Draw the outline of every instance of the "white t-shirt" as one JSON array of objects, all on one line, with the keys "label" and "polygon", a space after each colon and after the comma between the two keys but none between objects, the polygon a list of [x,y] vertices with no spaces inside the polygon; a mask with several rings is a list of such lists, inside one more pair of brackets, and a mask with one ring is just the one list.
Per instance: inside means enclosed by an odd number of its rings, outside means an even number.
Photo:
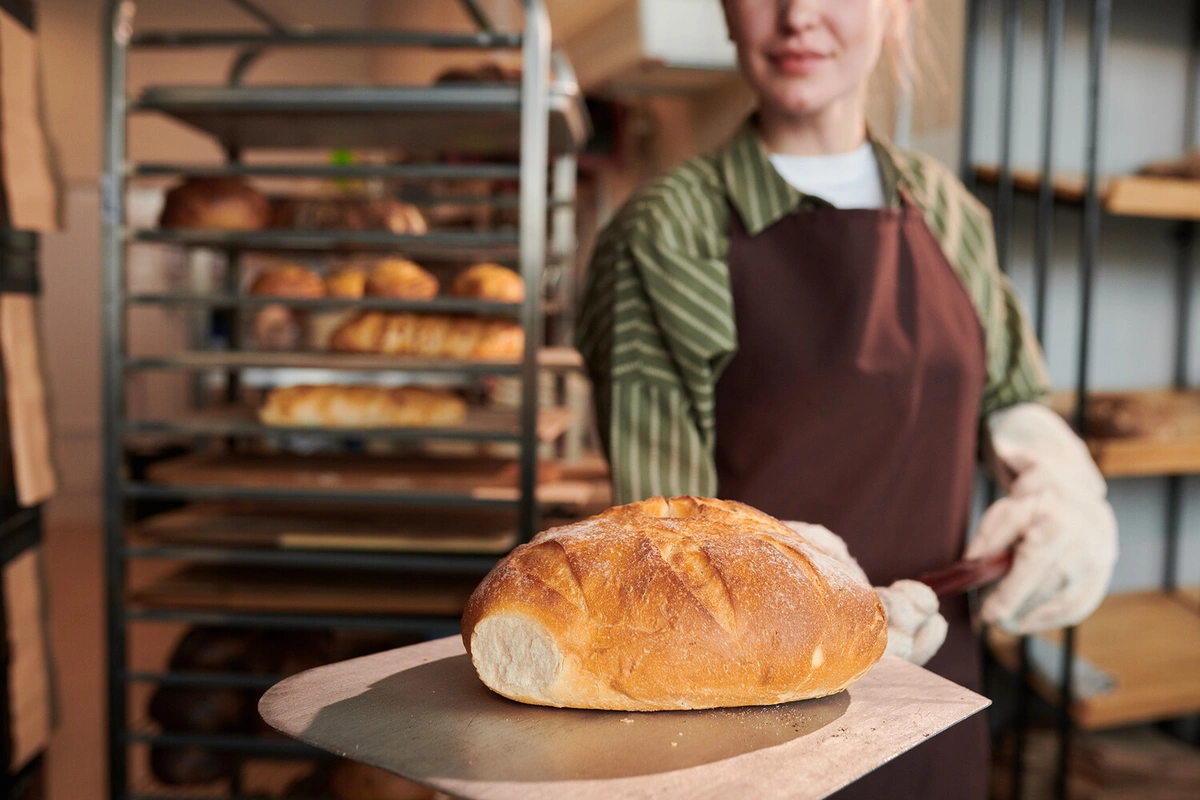
[{"label": "white t-shirt", "polygon": [[841,209],[878,209],[884,207],[885,199],[878,162],[871,142],[865,142],[861,147],[849,153],[824,156],[803,156],[771,154],[770,161],[783,178],[800,192],[820,198]]}]

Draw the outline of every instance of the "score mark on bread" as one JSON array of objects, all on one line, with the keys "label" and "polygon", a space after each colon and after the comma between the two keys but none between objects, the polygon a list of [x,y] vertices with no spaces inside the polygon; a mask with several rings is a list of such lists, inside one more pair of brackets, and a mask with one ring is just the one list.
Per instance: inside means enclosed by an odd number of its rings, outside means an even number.
[{"label": "score mark on bread", "polygon": [[681,497],[652,499],[615,508],[582,522],[545,531],[501,561],[472,594],[463,617],[463,640],[482,681],[494,691],[515,700],[539,705],[620,710],[671,710],[774,704],[835,694],[866,674],[882,655],[886,645],[886,616],[874,590],[778,520],[737,502]]}]

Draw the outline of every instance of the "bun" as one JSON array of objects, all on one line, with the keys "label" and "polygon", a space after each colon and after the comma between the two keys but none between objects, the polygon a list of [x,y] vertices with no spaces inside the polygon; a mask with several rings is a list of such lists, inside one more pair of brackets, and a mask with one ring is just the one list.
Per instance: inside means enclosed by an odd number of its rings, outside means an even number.
[{"label": "bun", "polygon": [[487,62],[471,67],[456,67],[448,68],[438,75],[435,82],[439,84],[452,83],[515,83],[520,81],[522,73],[520,68],[514,68],[506,67],[494,62]]},{"label": "bun", "polygon": [[272,390],[259,413],[260,420],[267,425],[377,428],[390,427],[451,427],[460,425],[465,421],[467,408],[463,400],[451,392],[409,387],[391,388],[367,386],[295,386]]},{"label": "bun", "polygon": [[775,704],[837,693],[868,673],[886,647],[886,616],[876,592],[778,520],[740,503],[691,497],[657,498],[614,508],[590,519],[543,532],[500,562],[471,595],[462,618],[463,641],[483,682],[497,693],[522,702],[549,706],[643,711]]},{"label": "bun", "polygon": [[219,687],[177,686],[159,686],[151,698],[149,713],[152,719],[160,723],[165,731],[178,731],[198,733],[217,733],[243,730],[249,718],[252,700],[244,690]]},{"label": "bun", "polygon": [[274,201],[270,222],[274,228],[312,230],[378,231],[412,235],[422,235],[428,232],[428,225],[416,206],[391,199],[373,199],[357,197],[334,198],[287,198]]},{"label": "bun", "polygon": [[482,263],[471,266],[455,277],[449,292],[455,297],[472,298],[502,302],[519,303],[525,299],[525,288],[523,278],[513,270],[492,263]]},{"label": "bun", "polygon": [[357,299],[364,296],[367,275],[364,270],[357,268],[346,268],[325,275],[325,285],[327,294],[331,297]]},{"label": "bun", "polygon": [[168,191],[159,221],[160,227],[171,228],[227,230],[257,230],[267,227],[270,220],[270,204],[263,195],[238,178],[226,177],[190,178]]},{"label": "bun", "polygon": [[303,266],[294,264],[288,264],[268,269],[257,276],[250,289],[250,293],[257,296],[267,296],[303,299],[312,299],[325,297],[327,293],[325,282],[316,272]]},{"label": "bun", "polygon": [[365,280],[365,293],[369,296],[383,297],[407,300],[432,300],[437,296],[439,288],[438,280],[431,274],[412,261],[399,258],[384,258],[375,263]]},{"label": "bun", "polygon": [[181,747],[156,745],[151,748],[150,757],[151,770],[156,778],[164,784],[172,786],[213,782],[230,778],[238,772],[238,763],[235,751],[208,749],[190,745]]},{"label": "bun", "polygon": [[343,352],[480,360],[506,360],[520,357],[524,346],[524,333],[520,325],[511,321],[429,314],[388,314],[380,312],[366,312],[342,326],[331,337],[330,349]]}]

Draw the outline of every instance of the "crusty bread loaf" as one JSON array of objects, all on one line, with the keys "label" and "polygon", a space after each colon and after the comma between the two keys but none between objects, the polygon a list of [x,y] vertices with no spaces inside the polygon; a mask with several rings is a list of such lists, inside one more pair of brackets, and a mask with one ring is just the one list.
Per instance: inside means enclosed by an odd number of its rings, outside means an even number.
[{"label": "crusty bread loaf", "polygon": [[518,303],[523,301],[525,296],[524,282],[521,276],[513,270],[492,263],[480,263],[472,266],[457,275],[451,285],[450,292],[454,297],[473,298],[501,302]]},{"label": "crusty bread loaf", "polygon": [[383,231],[399,234],[422,235],[428,232],[428,226],[419,209],[410,204],[387,198],[376,199],[363,197],[315,197],[311,198],[285,198],[274,201],[271,213],[271,225],[276,228],[312,230]]},{"label": "crusty bread loaf", "polygon": [[168,191],[159,222],[160,226],[168,228],[227,230],[257,230],[267,227],[270,220],[270,208],[268,200],[263,195],[240,179],[231,177],[210,177],[206,178],[190,178]]},{"label": "crusty bread loaf", "polygon": [[438,296],[439,284],[437,278],[412,261],[400,258],[383,258],[374,264],[365,279],[365,294],[369,296],[409,300],[430,300]]},{"label": "crusty bread loaf", "polygon": [[284,264],[264,270],[257,276],[250,288],[250,293],[257,296],[266,296],[286,298],[313,299],[325,297],[327,293],[325,282],[315,271],[298,264]]},{"label": "crusty bread loaf", "polygon": [[465,402],[457,395],[448,391],[406,387],[346,386],[327,385],[323,386],[296,386],[271,390],[259,413],[260,419],[266,425],[371,428],[398,427],[453,427],[464,423],[467,410]]},{"label": "crusty bread loaf", "polygon": [[357,299],[364,296],[367,274],[365,270],[357,267],[348,267],[326,274],[325,281],[327,294],[331,297]]},{"label": "crusty bread loaf", "polygon": [[617,507],[582,522],[548,530],[513,551],[490,572],[470,598],[462,619],[463,641],[484,684],[513,700],[540,705],[621,710],[665,710],[772,704],[835,694],[868,673],[886,647],[886,615],[875,591],[779,521],[740,503],[688,497],[659,498]]},{"label": "crusty bread loaf", "polygon": [[519,358],[524,348],[524,333],[520,325],[510,320],[500,320],[432,314],[365,312],[336,330],[331,338],[330,346],[333,351],[393,355],[480,360],[505,360]]}]

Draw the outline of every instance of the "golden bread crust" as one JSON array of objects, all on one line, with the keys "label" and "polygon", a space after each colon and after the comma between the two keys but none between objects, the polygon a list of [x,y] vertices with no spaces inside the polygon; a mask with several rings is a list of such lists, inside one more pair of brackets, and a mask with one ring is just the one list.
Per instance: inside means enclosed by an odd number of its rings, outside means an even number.
[{"label": "golden bread crust", "polygon": [[271,390],[259,412],[259,419],[266,425],[366,428],[405,427],[454,427],[464,423],[467,412],[466,404],[457,394],[447,391],[410,387],[393,388],[372,386],[302,385]]},{"label": "golden bread crust", "polygon": [[471,266],[455,277],[449,292],[455,297],[472,298],[500,302],[519,303],[525,299],[525,287],[522,277],[512,270],[492,263],[482,263]]}]

